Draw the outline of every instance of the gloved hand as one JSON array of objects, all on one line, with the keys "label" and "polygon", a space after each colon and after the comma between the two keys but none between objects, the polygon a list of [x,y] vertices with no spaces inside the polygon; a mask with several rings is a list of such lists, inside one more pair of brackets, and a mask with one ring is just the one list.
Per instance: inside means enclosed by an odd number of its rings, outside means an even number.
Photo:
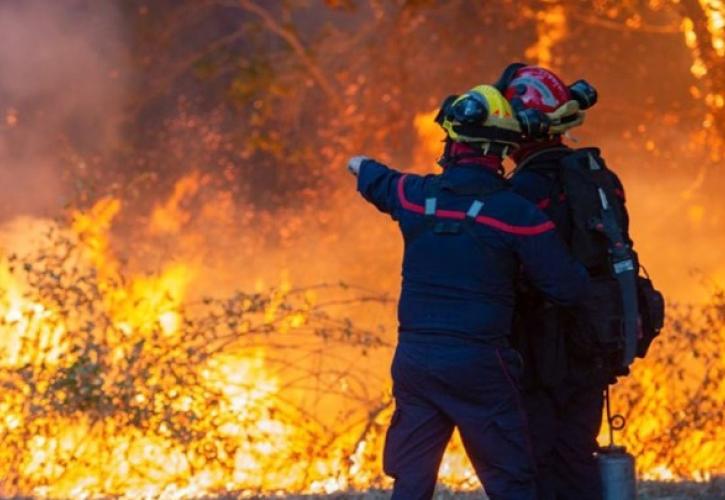
[{"label": "gloved hand", "polygon": [[347,168],[353,175],[358,176],[361,165],[363,161],[371,159],[365,156],[354,156],[348,161]]}]

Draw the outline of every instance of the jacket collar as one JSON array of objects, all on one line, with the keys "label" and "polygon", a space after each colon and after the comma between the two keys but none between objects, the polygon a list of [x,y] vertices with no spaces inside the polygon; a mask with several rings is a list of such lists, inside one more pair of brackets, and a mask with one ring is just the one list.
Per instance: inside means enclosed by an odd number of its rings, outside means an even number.
[{"label": "jacket collar", "polygon": [[467,195],[473,195],[492,188],[505,186],[506,180],[496,172],[488,168],[470,164],[458,164],[445,169],[441,176],[442,183],[443,188],[447,188],[454,191],[458,194]]},{"label": "jacket collar", "polygon": [[517,158],[515,171],[519,171],[532,164],[553,163],[557,163],[558,160],[572,152],[572,149],[563,144],[559,144],[549,146],[551,147],[539,149],[521,158]]}]

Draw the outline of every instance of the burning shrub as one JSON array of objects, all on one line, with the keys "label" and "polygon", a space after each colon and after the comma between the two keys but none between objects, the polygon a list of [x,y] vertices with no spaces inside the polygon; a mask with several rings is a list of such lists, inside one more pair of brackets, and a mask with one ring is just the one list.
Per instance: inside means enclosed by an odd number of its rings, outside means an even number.
[{"label": "burning shrub", "polygon": [[639,473],[646,478],[667,479],[707,479],[712,475],[725,473],[725,345],[725,290],[715,290],[708,303],[700,306],[686,305],[673,305],[666,329],[650,350],[647,358],[636,363],[632,370],[632,374],[615,387],[613,400],[616,408],[627,416],[628,423],[623,436],[624,443],[636,457]]},{"label": "burning shrub", "polygon": [[[111,255],[107,232],[118,203],[103,199],[86,213],[76,213],[70,231],[54,226],[35,250],[0,260],[0,383],[3,389],[0,399],[0,495],[26,494],[68,497],[92,494],[188,496],[218,492],[323,492],[389,486],[380,468],[383,433],[391,405],[388,376],[378,376],[392,348],[382,332],[361,326],[364,318],[391,314],[385,296],[342,284],[297,288],[285,285],[263,292],[237,292],[221,297],[185,297],[192,271],[182,264],[167,264],[154,273],[137,274]],[[724,471],[725,293],[718,290],[707,305],[672,307],[668,329],[614,391],[614,404],[629,420],[622,441],[637,455],[640,475],[646,478],[704,478]],[[441,481],[459,490],[479,487],[459,441],[454,441],[441,466]]]},{"label": "burning shrub", "polygon": [[[2,357],[0,368],[1,408],[0,493],[75,496],[85,493],[122,494],[189,494],[225,489],[253,491],[294,490],[323,490],[331,480],[337,488],[346,487],[351,467],[364,456],[361,445],[370,433],[380,434],[376,418],[390,404],[381,391],[385,386],[368,387],[360,370],[335,358],[341,348],[360,356],[386,345],[378,333],[356,327],[351,320],[332,313],[336,306],[384,303],[386,298],[341,284],[297,289],[285,287],[262,293],[239,292],[224,298],[206,298],[181,305],[165,282],[170,280],[169,271],[140,277],[127,276],[117,265],[104,270],[90,264],[87,243],[53,230],[42,249],[22,257],[10,256],[6,262],[0,321]],[[308,400],[310,392],[331,392],[335,384],[337,398],[345,402],[346,425],[332,428],[317,415],[318,408]],[[317,352],[325,352],[332,363],[310,363],[305,359]]]}]

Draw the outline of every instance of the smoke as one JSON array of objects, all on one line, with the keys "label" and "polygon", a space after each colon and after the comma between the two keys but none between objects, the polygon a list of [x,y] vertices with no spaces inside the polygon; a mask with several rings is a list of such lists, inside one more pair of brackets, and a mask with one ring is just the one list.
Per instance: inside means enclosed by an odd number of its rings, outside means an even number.
[{"label": "smoke", "polygon": [[125,80],[122,21],[120,13],[111,2],[96,2],[85,0],[50,2],[39,0],[6,0],[0,4],[0,211],[4,218],[20,214],[55,215],[71,194],[72,182],[71,169],[83,170],[87,168],[81,158],[91,158],[111,148],[117,137]]}]

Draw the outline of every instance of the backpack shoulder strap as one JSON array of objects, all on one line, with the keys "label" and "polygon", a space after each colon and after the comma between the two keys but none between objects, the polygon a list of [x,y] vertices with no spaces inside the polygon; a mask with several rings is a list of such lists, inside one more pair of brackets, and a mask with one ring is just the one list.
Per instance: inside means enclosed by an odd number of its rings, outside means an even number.
[{"label": "backpack shoulder strap", "polygon": [[[560,162],[561,157],[565,157],[573,151],[570,148],[562,146],[543,150],[531,155],[517,165],[512,175],[525,171],[541,178],[541,182],[545,182],[549,183],[549,189],[544,198],[537,199],[536,202],[539,207],[543,209],[552,204],[558,203],[563,192],[560,176],[561,165]],[[540,161],[543,154],[549,154],[551,153],[564,153],[558,157],[553,158],[547,161]]]},{"label": "backpack shoulder strap", "polygon": [[543,170],[547,168],[545,164],[541,163],[537,163],[533,160],[539,159],[542,155],[547,154],[554,152],[568,152],[572,151],[569,147],[561,146],[542,150],[538,152],[532,154],[527,157],[521,162],[517,165],[514,172],[518,171],[524,168],[527,168],[533,170]]},{"label": "backpack shoulder strap", "polygon": [[577,199],[577,186],[582,186],[582,182],[589,185],[591,190],[594,186],[598,190],[602,199],[612,206],[616,218],[623,232],[627,233],[628,227],[627,218],[623,203],[623,198],[617,176],[608,167],[600,155],[600,150],[596,148],[584,148],[574,151],[560,160],[561,167],[559,171],[560,181],[568,198],[572,198],[571,203],[575,204],[582,201]]},{"label": "backpack shoulder strap", "polygon": [[[637,351],[638,303],[636,280],[638,271],[636,255],[630,247],[622,216],[621,205],[616,194],[615,178],[601,159],[598,149],[586,148],[574,152],[561,159],[561,174],[563,183],[575,222],[582,237],[582,243],[586,240],[604,242],[608,250],[604,255],[607,262],[608,274],[616,280],[622,305],[623,321],[622,355],[619,363],[624,369],[632,363]],[[601,248],[601,246],[588,243],[589,248]]]},{"label": "backpack shoulder strap", "polygon": [[608,170],[600,155],[600,150],[597,148],[581,148],[579,149],[571,150],[570,154],[563,156],[558,162],[563,166],[581,168],[593,171],[606,171]]}]

